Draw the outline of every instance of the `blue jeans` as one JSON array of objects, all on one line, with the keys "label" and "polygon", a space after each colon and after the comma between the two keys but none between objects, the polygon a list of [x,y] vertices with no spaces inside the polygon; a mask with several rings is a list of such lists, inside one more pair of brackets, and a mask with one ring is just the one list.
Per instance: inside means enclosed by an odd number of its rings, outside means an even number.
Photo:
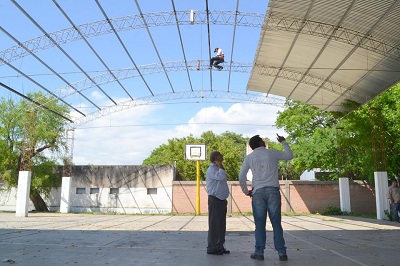
[{"label": "blue jeans", "polygon": [[285,241],[283,235],[283,230],[281,224],[281,195],[278,187],[265,187],[256,190],[256,191],[252,196],[252,205],[253,215],[255,223],[255,242],[256,240],[255,249],[255,254],[259,255],[263,255],[266,244],[266,227],[267,211],[273,228],[273,237],[275,249],[277,250],[279,255],[286,255],[286,250]]},{"label": "blue jeans", "polygon": [[400,222],[399,218],[399,214],[398,213],[400,210],[400,204],[398,203],[394,203],[390,204],[390,205],[392,212],[394,221],[399,222]]},{"label": "blue jeans", "polygon": [[212,57],[210,60],[210,66],[218,66],[219,64],[224,62],[224,59],[222,58],[216,57]]}]

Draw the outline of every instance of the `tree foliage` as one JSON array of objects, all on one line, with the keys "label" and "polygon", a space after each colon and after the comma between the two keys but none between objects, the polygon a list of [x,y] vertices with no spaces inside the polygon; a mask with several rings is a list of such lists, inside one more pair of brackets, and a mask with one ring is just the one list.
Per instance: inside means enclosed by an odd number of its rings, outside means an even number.
[{"label": "tree foliage", "polygon": [[[184,157],[185,148],[186,144],[205,144],[207,152],[206,160],[208,159],[211,152],[217,150],[221,152],[224,156],[224,161],[223,163],[227,172],[228,180],[238,180],[239,172],[244,158],[246,154],[246,145],[247,139],[242,136],[242,135],[227,131],[219,135],[217,135],[211,131],[206,131],[198,138],[191,136],[178,139],[177,138],[169,140],[167,144],[163,144],[152,152],[148,158],[143,161],[143,164],[173,164],[175,160],[177,170],[182,180],[196,180],[196,161],[186,161]],[[205,179],[205,173],[210,163],[208,160],[200,163],[200,175],[203,180]]]},{"label": "tree foliage", "polygon": [[[23,101],[17,102],[10,99],[2,98],[0,102],[0,177],[6,181],[10,187],[16,187],[18,183],[19,164],[21,159],[21,153],[25,146],[23,145],[25,125],[28,118],[27,111],[34,111],[34,119],[33,132],[30,132],[32,137],[31,142],[33,152],[31,153],[32,167],[32,173],[30,191],[30,197],[37,211],[46,211],[47,207],[40,195],[49,193],[51,188],[59,186],[61,181],[56,175],[54,171],[57,164],[57,158],[65,147],[65,139],[63,138],[67,121],[63,118],[47,110],[40,108],[32,103]],[[29,98],[42,103],[48,108],[64,116],[69,112],[66,106],[58,104],[55,99],[47,97],[41,93],[29,94]],[[47,150],[49,153],[44,154]]]},{"label": "tree foliage", "polygon": [[397,85],[361,107],[356,103],[348,101],[342,106],[348,111],[340,113],[327,112],[312,106],[296,101],[288,100],[284,111],[280,112],[276,122],[276,126],[285,130],[288,134],[288,140],[291,144],[295,157],[292,162],[295,175],[300,175],[303,171],[318,168],[322,170],[334,172],[329,179],[336,179],[340,177],[346,177],[370,181],[372,184],[374,177],[374,171],[387,171],[390,176],[398,175],[400,168],[399,164],[400,128],[398,121],[400,117],[400,86]]}]

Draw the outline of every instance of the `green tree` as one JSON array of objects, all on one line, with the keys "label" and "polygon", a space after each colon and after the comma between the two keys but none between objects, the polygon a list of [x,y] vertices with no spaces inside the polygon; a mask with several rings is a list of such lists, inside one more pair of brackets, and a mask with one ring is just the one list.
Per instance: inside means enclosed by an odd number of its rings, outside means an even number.
[{"label": "green tree", "polygon": [[[65,141],[63,137],[67,121],[63,118],[49,111],[39,107],[30,102],[21,101],[17,102],[10,99],[6,99],[2,98],[0,103],[0,176],[7,182],[10,187],[16,187],[18,183],[18,176],[20,169],[21,154],[22,150],[25,146],[23,145],[25,125],[28,118],[28,111],[34,111],[34,119],[33,132],[30,132],[32,136],[31,140],[32,150],[30,154],[32,163],[32,173],[30,191],[30,197],[37,211],[47,211],[48,209],[46,204],[40,194],[48,195],[52,188],[59,186],[61,181],[56,175],[54,171],[57,165],[57,160],[61,152],[65,147]],[[41,93],[26,95],[37,102],[43,103],[44,106],[64,116],[68,113],[68,108],[60,104],[53,98],[47,97]],[[44,153],[49,150],[47,157]]]},{"label": "green tree", "polygon": [[294,153],[294,158],[290,163],[286,170],[292,173],[291,176],[299,178],[302,172],[316,168],[321,168],[324,170],[331,170],[337,168],[336,137],[335,131],[333,128],[336,124],[338,120],[338,113],[332,113],[326,112],[316,107],[292,100],[288,100],[285,104],[285,110],[278,113],[276,124],[277,128],[283,128],[288,134],[287,141],[289,142]]},{"label": "green tree", "polygon": [[[228,180],[233,181],[238,180],[239,173],[245,156],[246,156],[246,144],[249,138],[244,138],[241,134],[237,134],[233,132],[226,131],[220,135],[217,135],[211,131],[206,131],[198,138],[191,136],[178,139],[176,138],[168,140],[168,144],[163,144],[153,150],[149,157],[143,161],[143,165],[157,165],[172,164],[176,162],[178,177],[181,180],[196,180],[196,161],[186,161],[184,157],[185,146],[188,144],[205,144],[207,151],[206,161],[200,163],[200,175],[203,181],[204,180],[206,171],[210,163],[209,161],[209,155],[212,151],[219,150],[224,156],[224,165],[228,176]],[[279,170],[280,176],[286,179],[292,179],[292,176],[296,174],[290,162],[281,162]],[[281,144],[270,142],[268,138],[263,138],[269,143],[269,147],[282,150]]]},{"label": "green tree", "polygon": [[196,180],[196,161],[186,161],[184,157],[185,146],[188,144],[197,144],[201,143],[206,145],[207,152],[206,161],[200,163],[200,175],[203,180],[206,171],[209,165],[208,156],[213,150],[219,150],[224,156],[224,163],[228,176],[228,180],[237,180],[241,165],[246,153],[246,139],[242,135],[231,132],[225,132],[220,135],[216,135],[211,131],[206,131],[198,138],[191,136],[178,139],[176,138],[168,140],[168,144],[164,144],[152,151],[149,157],[144,160],[142,164],[172,164],[176,161],[177,170],[182,180]]},{"label": "green tree", "polygon": [[310,170],[314,168],[319,168],[336,172],[331,178],[346,177],[357,179],[366,180],[373,184],[374,171],[387,171],[389,176],[399,175],[400,167],[398,163],[400,156],[400,127],[398,121],[400,117],[400,88],[398,84],[362,106],[349,100],[342,105],[347,112],[340,113],[326,112],[315,107],[299,102],[288,100],[284,111],[279,114],[276,123],[277,127],[282,128],[289,134],[288,139],[294,152],[295,157],[292,161],[295,172],[300,174],[305,170]]}]

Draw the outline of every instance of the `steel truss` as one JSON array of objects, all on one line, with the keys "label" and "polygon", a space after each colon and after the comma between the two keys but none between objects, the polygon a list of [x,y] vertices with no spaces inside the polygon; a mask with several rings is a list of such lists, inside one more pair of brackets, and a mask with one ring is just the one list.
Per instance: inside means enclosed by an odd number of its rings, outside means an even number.
[{"label": "steel truss", "polygon": [[[191,10],[173,12],[169,11],[136,15],[98,21],[77,26],[50,33],[14,46],[0,52],[0,66],[28,55],[35,55],[35,53],[71,42],[83,39],[116,32],[131,30],[147,27],[166,26],[187,25],[191,24],[190,19]],[[333,36],[334,40],[362,47],[380,54],[386,54],[397,60],[400,59],[400,48],[392,46],[370,36],[366,36],[354,31],[316,22],[277,16],[270,14],[264,25],[264,14],[235,12],[231,11],[209,11],[208,16],[206,11],[195,11],[195,24],[203,24],[207,23],[219,25],[230,25],[252,27],[266,27],[271,29],[297,32],[303,34],[316,35],[320,37],[329,38]],[[129,68],[109,71],[74,83],[56,90],[55,94],[58,94],[61,99],[96,86],[112,82],[117,82],[124,79],[153,74],[159,74],[174,71],[203,70],[208,67],[208,61],[201,61],[199,70],[197,60],[188,61],[164,62],[145,65],[134,68]],[[253,69],[260,74],[305,83],[342,96],[347,94],[350,99],[363,103],[369,100],[341,84],[287,68],[279,69],[275,67],[264,65],[254,65],[247,63],[228,62],[231,71],[247,73]],[[125,107],[115,103],[115,106],[104,109],[99,108],[97,116],[102,117],[104,113],[111,113]],[[129,104],[130,108],[143,101],[165,98],[160,95],[152,95],[145,100],[135,99],[130,101],[136,104]],[[84,121],[92,121],[95,114],[91,114],[86,118],[78,119],[73,125],[80,124]],[[170,94],[172,98],[179,97],[182,93]],[[193,90],[193,94],[199,93]]]},{"label": "steel truss", "polygon": [[[22,43],[21,44],[29,49],[33,54],[53,47],[82,39],[82,36],[89,38],[106,34],[112,34],[114,29],[118,32],[144,28],[143,19],[148,27],[167,26],[174,26],[177,24],[173,10],[166,12],[162,12],[142,14],[143,18],[139,15],[134,15],[84,24],[54,32]],[[239,12],[236,24],[237,26],[256,27],[261,27],[264,21],[264,14]],[[210,24],[218,25],[235,25],[235,11],[209,11]],[[29,55],[29,53],[18,45],[16,45],[0,52],[0,58],[6,62],[10,62]],[[175,12],[179,20],[179,25],[190,25],[190,10]],[[207,15],[206,11],[195,11],[195,24],[203,24],[207,23]],[[0,59],[0,65],[4,64]]]},{"label": "steel truss", "polygon": [[107,107],[99,111],[94,112],[84,117],[77,119],[68,126],[71,128],[75,128],[92,121],[111,114],[117,112],[144,105],[149,105],[157,103],[173,101],[184,99],[203,99],[205,98],[226,99],[243,102],[244,101],[272,105],[280,107],[284,107],[285,99],[276,97],[267,96],[260,94],[254,94],[233,92],[221,91],[206,91],[198,90],[196,91],[187,91],[154,95],[155,96],[149,96],[126,101],[117,105]]},{"label": "steel truss", "polygon": [[[209,61],[205,60],[200,61],[200,68],[198,68],[198,60],[187,61],[187,65],[182,61],[164,62],[164,68],[159,64],[161,63],[156,63],[139,66],[140,74],[136,70],[134,67],[117,70],[113,70],[111,75],[108,71],[100,74],[91,78],[96,82],[92,83],[89,79],[84,79],[71,84],[75,88],[80,92],[96,86],[96,84],[102,85],[108,83],[116,81],[115,77],[121,80],[137,77],[141,75],[151,75],[164,73],[164,69],[168,72],[173,72],[184,71],[188,69],[191,71],[208,69]],[[324,90],[340,95],[348,94],[349,97],[355,101],[360,102],[364,102],[369,99],[365,97],[362,97],[356,92],[349,90],[344,85],[331,81],[326,81],[322,78],[308,74],[303,78],[304,73],[290,69],[282,69],[279,72],[279,68],[263,65],[254,65],[250,63],[236,62],[232,62],[230,71],[235,72],[249,73],[253,69],[259,74],[274,77],[300,82],[320,88],[321,85]],[[71,90],[69,86],[65,86],[56,90],[56,94],[63,99],[78,92]]]},{"label": "steel truss", "polygon": [[[126,68],[117,70],[112,70],[112,74],[105,71],[98,75],[92,77],[95,83],[88,79],[83,79],[70,84],[80,92],[91,88],[98,84],[102,85],[108,83],[116,81],[116,79],[121,80],[147,75],[162,74],[164,71],[171,72],[203,70],[208,70],[209,62],[208,60],[201,60],[199,68],[198,61],[200,60],[190,60],[185,65],[185,61],[178,61],[164,62],[164,67],[159,63],[155,63],[138,66],[140,74],[135,67]],[[233,62],[231,66],[231,71],[245,73],[249,73],[253,67],[253,63]],[[77,91],[71,90],[70,86],[64,86],[56,90],[56,94],[62,99],[77,93]]]},{"label": "steel truss", "polygon": [[299,82],[319,88],[320,88],[326,91],[334,93],[341,96],[348,94],[349,98],[357,102],[361,102],[363,103],[369,100],[369,98],[361,96],[359,93],[352,90],[348,87],[336,82],[323,78],[309,74],[304,75],[304,73],[299,71],[294,70],[289,68],[284,68],[274,67],[256,64],[253,68],[256,73],[262,75],[280,78],[293,81]]},{"label": "steel truss", "polygon": [[71,177],[73,173],[72,174],[73,158],[73,154],[74,142],[75,130],[72,128],[70,128],[66,130],[65,135],[65,139],[64,139],[66,144],[65,151],[65,156],[63,159],[63,177]]},{"label": "steel truss", "polygon": [[[221,25],[231,25],[251,27],[265,27],[272,30],[278,30],[296,32],[327,38],[332,36],[334,40],[352,45],[358,45],[363,48],[392,58],[396,60],[400,60],[400,47],[392,45],[372,36],[366,36],[356,31],[318,22],[293,18],[281,17],[270,14],[264,25],[264,14],[240,12],[237,15],[237,21],[235,21],[236,11],[209,11],[210,24]],[[148,27],[167,26],[176,26],[175,14],[172,10],[167,12],[160,12],[143,14],[143,20],[140,15],[135,15],[100,21],[84,24],[47,34],[49,37],[44,35],[34,39],[21,43],[25,47],[27,47],[33,54],[56,46],[51,39],[60,45],[79,40],[83,37],[88,38],[113,33],[112,25],[117,32],[137,29],[146,27],[143,22],[144,19]],[[5,64],[2,61],[10,62],[29,55],[29,53],[18,44],[0,52],[0,65]],[[179,25],[190,25],[190,10],[176,12],[178,19]],[[207,15],[205,11],[195,11],[195,24],[207,24]]]},{"label": "steel truss", "polygon": [[353,30],[340,27],[336,25],[329,24],[297,18],[280,17],[272,13],[269,16],[264,27],[270,30],[276,30],[292,32],[316,36],[328,39],[331,38],[336,41],[360,47],[365,49],[391,58],[396,60],[400,60],[400,45],[393,45],[377,38],[371,35],[366,35]]}]

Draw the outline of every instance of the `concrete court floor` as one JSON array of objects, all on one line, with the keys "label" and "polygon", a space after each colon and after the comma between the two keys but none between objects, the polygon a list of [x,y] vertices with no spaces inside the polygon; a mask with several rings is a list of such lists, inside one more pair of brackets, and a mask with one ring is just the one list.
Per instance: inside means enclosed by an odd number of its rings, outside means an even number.
[{"label": "concrete court floor", "polygon": [[47,213],[29,213],[27,217],[16,217],[14,212],[2,212],[0,218],[0,266],[9,264],[22,265],[146,265],[203,265],[207,266],[218,265],[325,265],[400,265],[400,224],[381,220],[342,216],[283,216],[283,226],[289,260],[285,262],[280,262],[277,253],[273,248],[271,225],[267,222],[267,245],[264,262],[249,259],[254,247],[254,224],[251,216],[235,216],[227,218],[226,248],[230,250],[232,254],[219,256],[206,254],[207,224],[208,216],[167,216],[129,215],[75,214]]}]

